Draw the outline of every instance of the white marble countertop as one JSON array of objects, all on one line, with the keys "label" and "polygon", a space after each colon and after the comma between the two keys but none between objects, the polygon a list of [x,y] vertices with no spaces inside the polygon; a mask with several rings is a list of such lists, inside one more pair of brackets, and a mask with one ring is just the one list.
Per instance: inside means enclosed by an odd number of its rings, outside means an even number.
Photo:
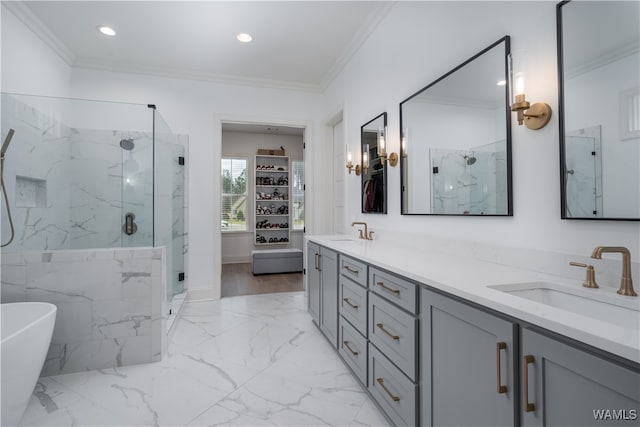
[{"label": "white marble countertop", "polygon": [[[640,364],[640,335],[636,326],[627,328],[557,308],[493,289],[488,286],[532,282],[549,282],[583,289],[580,280],[567,279],[554,275],[530,271],[497,263],[475,259],[468,256],[457,256],[427,245],[404,244],[396,241],[368,241],[356,239],[343,235],[318,235],[305,238],[311,241],[426,285],[524,321],[579,341]],[[640,304],[640,297],[634,298],[616,295],[616,288],[602,287],[588,292],[611,294],[607,298],[617,298],[625,304]]]}]

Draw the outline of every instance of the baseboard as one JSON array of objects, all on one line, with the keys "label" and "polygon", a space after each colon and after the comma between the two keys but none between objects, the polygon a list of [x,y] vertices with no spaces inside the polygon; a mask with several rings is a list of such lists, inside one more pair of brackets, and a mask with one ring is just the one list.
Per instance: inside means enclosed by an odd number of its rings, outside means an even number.
[{"label": "baseboard", "polygon": [[197,301],[215,300],[219,299],[214,293],[213,289],[188,289],[187,294],[186,301],[190,302]]},{"label": "baseboard", "polygon": [[251,263],[252,261],[251,257],[223,257],[222,260],[222,264],[228,264],[247,263]]}]

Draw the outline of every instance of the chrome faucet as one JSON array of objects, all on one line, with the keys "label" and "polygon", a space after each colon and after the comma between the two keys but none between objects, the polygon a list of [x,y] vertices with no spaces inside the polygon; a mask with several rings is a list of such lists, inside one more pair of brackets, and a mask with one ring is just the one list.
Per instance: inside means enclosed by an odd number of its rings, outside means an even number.
[{"label": "chrome faucet", "polygon": [[373,231],[369,232],[368,230],[368,226],[366,222],[355,221],[350,225],[353,227],[356,225],[363,225],[364,227],[364,234],[362,229],[359,229],[359,237],[360,239],[369,240],[373,240]]},{"label": "chrome faucet", "polygon": [[590,258],[601,259],[602,253],[621,253],[623,258],[622,269],[622,274],[620,287],[617,293],[621,295],[630,296],[638,296],[633,287],[631,269],[631,258],[630,251],[624,247],[615,247],[597,246],[593,251]]}]

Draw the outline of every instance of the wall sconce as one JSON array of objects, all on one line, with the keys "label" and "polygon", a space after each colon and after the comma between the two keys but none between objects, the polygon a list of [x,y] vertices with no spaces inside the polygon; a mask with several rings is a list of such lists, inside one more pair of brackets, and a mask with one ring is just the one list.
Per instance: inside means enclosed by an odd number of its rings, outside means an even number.
[{"label": "wall sconce", "polygon": [[408,129],[406,129],[402,132],[401,141],[401,154],[403,158],[407,158],[407,145],[408,133]]},{"label": "wall sconce", "polygon": [[382,160],[383,162],[388,161],[389,165],[393,167],[397,166],[398,160],[398,154],[393,152],[387,155],[386,148],[386,127],[379,129],[378,134],[378,155]]},{"label": "wall sconce", "polygon": [[360,165],[353,165],[352,153],[350,149],[349,145],[346,145],[346,150],[347,164],[346,166],[349,172],[350,175],[353,169],[354,172],[355,170],[356,177],[360,175],[361,168],[360,170]]},{"label": "wall sconce", "polygon": [[362,172],[365,176],[368,172],[369,166],[369,157],[368,159],[369,153],[369,145],[365,144],[363,153],[362,154]]},{"label": "wall sconce", "polygon": [[526,100],[525,91],[525,73],[526,69],[524,52],[517,54],[510,54],[508,59],[509,69],[509,84],[511,104],[511,111],[517,112],[517,119],[519,125],[525,124],[526,127],[533,130],[537,130],[543,128],[550,120],[552,113],[551,107],[547,104],[542,102],[537,102],[532,105]]}]

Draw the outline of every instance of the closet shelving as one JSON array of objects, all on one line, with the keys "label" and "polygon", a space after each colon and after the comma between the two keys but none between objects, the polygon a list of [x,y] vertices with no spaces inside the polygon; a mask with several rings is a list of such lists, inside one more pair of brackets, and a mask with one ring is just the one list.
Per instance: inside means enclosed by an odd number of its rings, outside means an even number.
[{"label": "closet shelving", "polygon": [[289,245],[291,224],[290,217],[290,165],[288,156],[262,155],[255,155],[255,181],[254,185],[255,191],[255,242],[256,246],[271,245]]}]

